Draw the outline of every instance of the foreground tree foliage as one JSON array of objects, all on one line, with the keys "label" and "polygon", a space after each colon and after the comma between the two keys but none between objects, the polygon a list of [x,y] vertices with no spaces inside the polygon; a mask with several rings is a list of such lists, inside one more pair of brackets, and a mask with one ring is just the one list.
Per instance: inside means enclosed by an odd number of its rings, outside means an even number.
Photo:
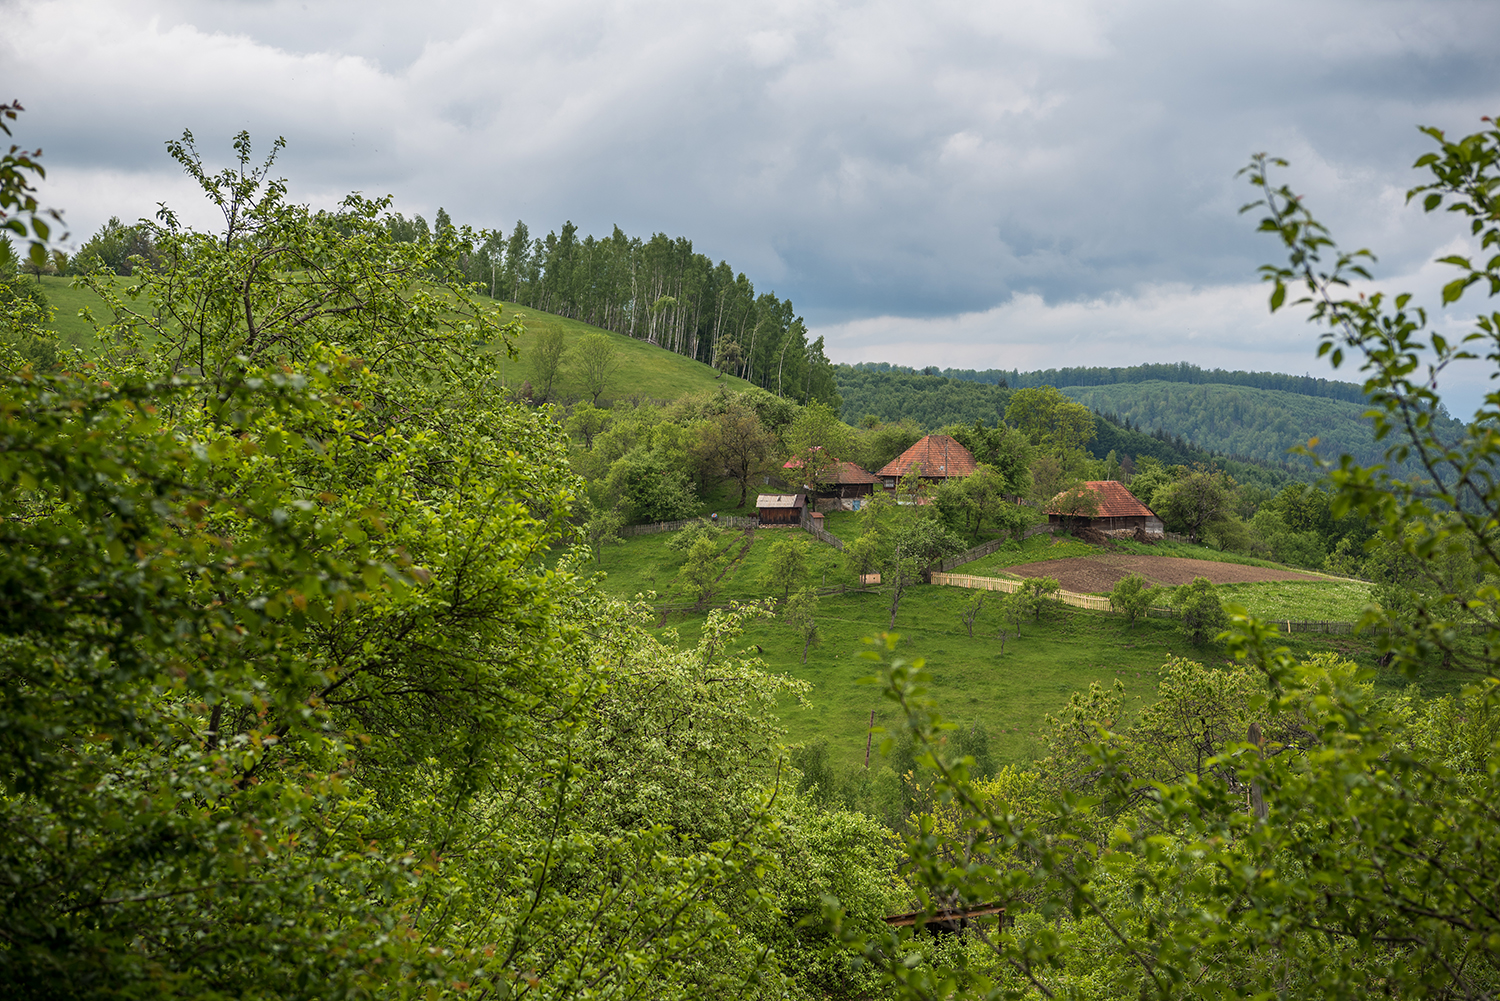
[{"label": "foreground tree foliage", "polygon": [[[1160,702],[1127,724],[1117,695],[1096,686],[1054,721],[1051,755],[1023,796],[974,780],[971,760],[949,750],[943,721],[926,696],[923,662],[896,657],[889,637],[871,650],[887,695],[901,706],[922,766],[932,772],[932,807],[905,844],[926,915],[975,904],[1003,904],[1012,918],[947,945],[902,929],[865,935],[846,926],[835,901],[824,912],[834,930],[903,997],[1491,998],[1500,994],[1500,915],[1495,887],[1500,865],[1500,704],[1495,535],[1500,495],[1492,470],[1499,453],[1500,392],[1490,392],[1474,423],[1455,437],[1438,430],[1436,385],[1447,367],[1475,358],[1500,366],[1500,314],[1481,315],[1473,332],[1457,340],[1427,329],[1428,316],[1405,296],[1349,295],[1344,287],[1368,253],[1341,253],[1292,191],[1273,185],[1266,171],[1277,162],[1257,157],[1248,170],[1266,216],[1260,227],[1285,242],[1289,264],[1265,269],[1274,310],[1300,285],[1334,364],[1360,358],[1388,454],[1385,465],[1363,469],[1347,458],[1333,471],[1332,517],[1353,513],[1372,520],[1393,565],[1404,559],[1421,585],[1367,619],[1392,657],[1414,675],[1437,656],[1474,679],[1462,695],[1446,699],[1376,698],[1353,667],[1325,657],[1297,663],[1267,625],[1237,616],[1227,637],[1238,667],[1169,664]],[[1427,129],[1440,148],[1417,161],[1434,179],[1412,190],[1428,212],[1447,205],[1488,256],[1500,242],[1500,129],[1453,140]],[[1475,284],[1500,293],[1500,258],[1444,258],[1460,272],[1443,296],[1452,303]],[[1425,475],[1408,481],[1393,472],[1414,457]],[[1470,569],[1457,575],[1447,563],[1457,553]]]},{"label": "foreground tree foliage", "polygon": [[289,204],[241,135],[236,168],[209,174],[186,138],[172,149],[226,216],[223,233],[197,234],[165,212],[150,236],[159,260],[138,262],[123,293],[98,282],[114,313],[99,324],[110,351],[96,366],[68,358],[69,375],[43,375],[9,349],[0,386],[0,781],[0,977],[8,997],[608,997],[801,996],[858,989],[846,962],[822,960],[819,934],[795,925],[831,886],[861,904],[867,928],[887,907],[891,858],[871,820],[812,810],[792,792],[774,709],[797,686],[766,674],[733,645],[746,611],[712,615],[693,646],[647,632],[637,610],[603,599],[579,573],[586,551],[548,565],[579,496],[562,428],[488,390],[486,346],[508,351],[510,331],[447,280],[440,242],[397,244],[376,221],[382,205],[354,198],[333,216]]}]

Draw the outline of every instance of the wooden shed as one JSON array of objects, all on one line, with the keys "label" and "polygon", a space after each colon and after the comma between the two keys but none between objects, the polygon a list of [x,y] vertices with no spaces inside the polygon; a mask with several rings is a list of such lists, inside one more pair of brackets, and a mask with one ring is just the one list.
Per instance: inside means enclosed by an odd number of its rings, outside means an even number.
[{"label": "wooden shed", "polygon": [[1098,501],[1098,514],[1087,516],[1059,512],[1050,504],[1047,513],[1051,524],[1067,530],[1085,527],[1100,531],[1107,535],[1134,535],[1138,529],[1148,538],[1161,539],[1164,535],[1164,526],[1161,519],[1117,481],[1087,481],[1082,485],[1092,491]]},{"label": "wooden shed", "polygon": [[756,505],[761,526],[784,525],[796,526],[801,524],[806,503],[806,496],[802,494],[760,494],[757,499]]}]

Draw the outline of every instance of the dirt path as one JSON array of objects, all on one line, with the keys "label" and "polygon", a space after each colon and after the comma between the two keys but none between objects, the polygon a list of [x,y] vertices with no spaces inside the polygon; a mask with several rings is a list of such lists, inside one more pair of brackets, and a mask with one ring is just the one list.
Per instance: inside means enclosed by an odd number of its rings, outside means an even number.
[{"label": "dirt path", "polygon": [[1153,584],[1174,586],[1188,583],[1196,577],[1205,577],[1214,584],[1251,583],[1275,581],[1324,579],[1310,574],[1197,559],[1131,554],[1104,554],[1097,556],[1065,558],[1004,568],[1006,572],[1024,577],[1054,577],[1063,589],[1085,593],[1108,593],[1119,580],[1136,572]]}]

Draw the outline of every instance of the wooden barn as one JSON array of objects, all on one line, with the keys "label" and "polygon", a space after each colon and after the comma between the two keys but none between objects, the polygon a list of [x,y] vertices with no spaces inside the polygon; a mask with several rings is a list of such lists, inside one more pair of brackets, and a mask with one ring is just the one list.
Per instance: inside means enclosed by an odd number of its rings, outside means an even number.
[{"label": "wooden barn", "polygon": [[914,472],[921,480],[936,485],[948,479],[967,477],[976,471],[978,465],[971,453],[952,436],[934,434],[927,435],[881,469],[876,475],[883,481],[884,490],[895,491],[900,478]]},{"label": "wooden barn", "polygon": [[806,496],[802,494],[760,494],[756,503],[760,525],[765,526],[787,525],[796,526],[801,524],[806,503]]},{"label": "wooden barn", "polygon": [[1160,539],[1164,537],[1164,525],[1159,517],[1117,481],[1087,481],[1082,485],[1092,491],[1098,501],[1098,514],[1090,516],[1059,512],[1055,503],[1064,495],[1059,494],[1047,511],[1050,523],[1064,530],[1072,530],[1083,527],[1095,529],[1107,535],[1134,535],[1139,529],[1147,538]]}]

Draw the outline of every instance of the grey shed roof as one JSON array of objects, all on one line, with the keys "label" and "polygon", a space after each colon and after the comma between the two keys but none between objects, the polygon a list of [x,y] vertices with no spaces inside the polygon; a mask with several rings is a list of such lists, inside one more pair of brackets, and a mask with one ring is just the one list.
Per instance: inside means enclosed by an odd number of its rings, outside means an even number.
[{"label": "grey shed roof", "polygon": [[757,508],[795,508],[805,506],[805,501],[800,494],[789,495],[777,494],[763,494],[758,496],[756,504]]}]

